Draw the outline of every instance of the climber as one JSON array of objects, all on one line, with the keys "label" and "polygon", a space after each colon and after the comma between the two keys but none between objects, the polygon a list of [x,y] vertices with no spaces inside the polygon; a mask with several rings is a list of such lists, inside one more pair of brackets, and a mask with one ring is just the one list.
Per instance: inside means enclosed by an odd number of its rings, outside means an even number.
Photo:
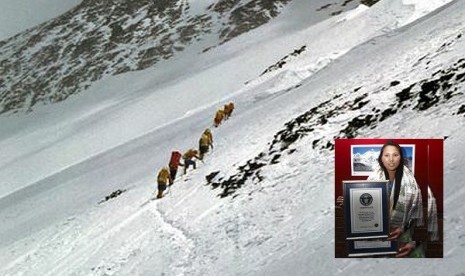
[{"label": "climber", "polygon": [[219,126],[224,118],[224,111],[221,109],[220,109],[216,112],[214,120],[214,126],[217,127]]},{"label": "climber", "polygon": [[166,189],[168,183],[170,186],[173,182],[172,177],[171,179],[170,173],[168,167],[164,167],[159,171],[157,179],[158,185],[158,193],[157,198],[161,198],[163,197],[163,193]]},{"label": "climber", "polygon": [[172,151],[171,156],[169,163],[170,175],[173,182],[175,180],[178,168],[178,166],[185,166],[179,162],[182,156],[181,152],[177,151]]},{"label": "climber", "polygon": [[188,151],[184,153],[183,157],[184,161],[184,174],[186,174],[187,170],[188,169],[191,164],[195,170],[196,168],[196,164],[195,160],[193,160],[194,158],[200,160],[200,158],[198,154],[198,150],[194,149],[189,149]]},{"label": "climber", "polygon": [[228,119],[231,115],[235,107],[233,102],[229,102],[229,103],[224,105],[224,119]]},{"label": "climber", "polygon": [[212,134],[209,128],[207,128],[202,134],[199,140],[199,154],[200,160],[203,160],[204,154],[207,153],[210,147],[213,148],[213,143]]}]

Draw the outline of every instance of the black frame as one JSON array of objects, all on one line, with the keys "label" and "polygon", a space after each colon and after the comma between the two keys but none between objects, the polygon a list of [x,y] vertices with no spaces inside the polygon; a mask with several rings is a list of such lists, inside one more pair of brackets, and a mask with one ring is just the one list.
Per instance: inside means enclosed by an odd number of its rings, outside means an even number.
[{"label": "black frame", "polygon": [[[397,241],[389,241],[383,240],[381,241],[386,242],[387,246],[385,247],[375,247],[359,248],[355,248],[355,242],[357,242],[357,240],[351,240],[349,241],[348,242],[348,256],[351,257],[358,257],[373,256],[390,255],[397,254]],[[368,242],[373,241],[375,240],[368,240]]]},{"label": "black frame", "polygon": [[[356,181],[343,181],[344,209],[344,215],[346,238],[347,240],[368,239],[372,239],[387,238],[389,235],[389,205],[390,207],[388,192],[387,188],[388,186],[388,180],[358,180]],[[350,210],[351,203],[352,199],[349,197],[351,189],[361,189],[359,190],[374,188],[381,189],[381,193],[382,201],[381,199],[382,225],[382,231],[378,231],[358,233],[352,233],[352,216]]]}]

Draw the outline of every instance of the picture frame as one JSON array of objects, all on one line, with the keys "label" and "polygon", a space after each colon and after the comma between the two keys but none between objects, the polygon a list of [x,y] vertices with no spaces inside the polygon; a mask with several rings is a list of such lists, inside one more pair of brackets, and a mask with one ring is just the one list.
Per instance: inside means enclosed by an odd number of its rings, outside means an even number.
[{"label": "picture frame", "polygon": [[[377,159],[383,145],[381,144],[364,144],[362,145],[351,145],[351,150],[350,154],[351,158],[351,172],[352,176],[369,176],[374,170],[378,163]],[[414,174],[415,171],[415,144],[400,144],[404,156],[405,164]]]},{"label": "picture frame", "polygon": [[377,240],[352,240],[348,241],[348,257],[365,257],[385,255],[393,255],[398,253],[398,245],[397,241],[390,241],[383,239]]},{"label": "picture frame", "polygon": [[374,239],[385,238],[389,237],[389,211],[388,180],[347,180],[343,181],[344,207],[344,224],[346,240]]}]

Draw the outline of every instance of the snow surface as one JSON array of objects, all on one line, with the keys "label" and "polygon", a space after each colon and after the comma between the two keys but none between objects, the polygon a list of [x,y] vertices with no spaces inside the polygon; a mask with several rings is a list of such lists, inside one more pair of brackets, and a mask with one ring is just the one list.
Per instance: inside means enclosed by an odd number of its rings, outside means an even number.
[{"label": "snow surface", "polygon": [[[384,0],[368,9],[362,8],[310,25],[299,25],[299,18],[290,16],[302,3],[292,3],[287,13],[267,25],[205,53],[196,55],[190,52],[141,72],[130,73],[103,80],[84,93],[59,104],[41,107],[37,112],[0,118],[0,222],[0,275],[358,275],[361,271],[374,275],[462,275],[465,230],[462,200],[465,190],[461,184],[460,165],[465,161],[460,149],[465,149],[463,119],[448,112],[464,102],[457,102],[431,109],[419,116],[416,111],[406,110],[380,123],[373,129],[362,129],[361,137],[449,137],[445,143],[444,228],[444,259],[410,261],[393,259],[334,259],[334,196],[333,151],[310,149],[313,139],[332,139],[349,119],[376,106],[382,106],[393,99],[395,91],[378,92],[393,80],[408,84],[430,77],[432,73],[462,58],[465,47],[464,37],[443,51],[435,51],[464,31],[465,1],[430,1],[431,6],[419,1]],[[236,174],[238,168],[268,148],[276,133],[284,128],[284,124],[337,94],[343,94],[342,101],[358,96],[351,91],[363,86],[359,93],[370,92],[370,106],[336,116],[293,145],[295,152],[291,155],[283,154],[279,163],[263,168],[264,181],[257,184],[247,182],[233,197],[219,198],[219,192],[206,185],[205,175],[218,171],[225,176]],[[199,136],[206,127],[211,127],[215,110],[231,99],[237,104],[233,116],[213,132],[215,147],[197,169],[179,177],[163,200],[147,201],[156,189],[155,180],[159,168],[167,163],[171,151],[196,147]],[[291,58],[284,68],[259,76],[266,68],[305,44],[307,48],[297,57]],[[127,190],[114,199],[101,201],[117,189]],[[416,64],[425,55],[431,63],[427,69]],[[444,4],[441,8],[418,21],[414,19]],[[288,31],[278,36],[274,31],[285,27]]]}]

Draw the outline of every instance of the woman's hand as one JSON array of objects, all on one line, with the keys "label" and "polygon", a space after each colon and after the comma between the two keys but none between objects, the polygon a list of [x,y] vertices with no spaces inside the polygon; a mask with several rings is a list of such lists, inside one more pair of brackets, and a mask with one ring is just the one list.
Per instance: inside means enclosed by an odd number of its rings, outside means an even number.
[{"label": "woman's hand", "polygon": [[389,238],[388,236],[387,240],[394,240],[398,239],[401,234],[403,233],[401,228],[399,227],[396,228],[389,233]]},{"label": "woman's hand", "polygon": [[413,242],[409,242],[405,244],[404,245],[399,247],[398,252],[396,255],[396,257],[405,257],[409,255],[415,247],[415,243]]},{"label": "woman's hand", "polygon": [[336,206],[340,207],[344,207],[343,206],[344,197],[343,196],[339,196],[336,200]]}]

